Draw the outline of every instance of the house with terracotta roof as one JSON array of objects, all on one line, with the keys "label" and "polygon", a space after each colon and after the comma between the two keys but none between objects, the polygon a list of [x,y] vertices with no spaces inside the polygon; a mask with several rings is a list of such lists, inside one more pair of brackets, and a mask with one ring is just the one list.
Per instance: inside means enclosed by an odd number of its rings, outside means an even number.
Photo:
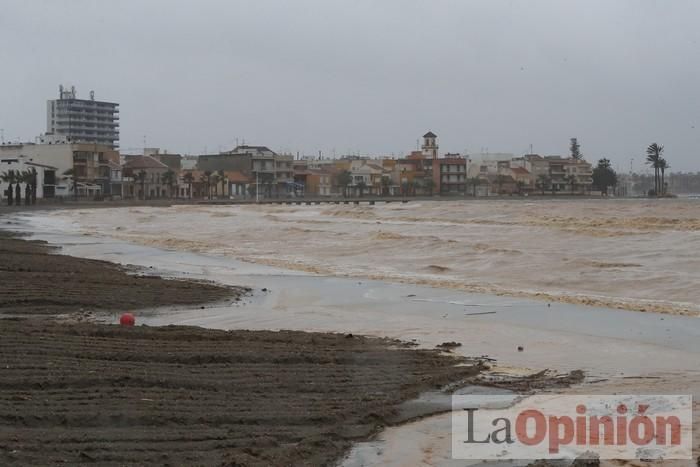
[{"label": "house with terracotta roof", "polygon": [[226,184],[226,194],[230,197],[245,198],[251,195],[251,189],[254,185],[255,179],[242,171],[238,170],[224,170],[224,177]]},{"label": "house with terracotta roof", "polygon": [[[294,189],[293,156],[286,154],[278,154],[264,146],[257,146],[241,145],[230,151],[217,154],[199,155],[196,169],[206,171],[237,171],[251,179],[253,194],[258,186],[262,195],[268,197],[276,197],[289,195]],[[243,183],[239,182],[237,189],[243,189]],[[249,183],[245,189],[250,193],[251,187]]]},{"label": "house with terracotta roof", "polygon": [[532,173],[523,167],[516,167],[510,167],[510,174],[514,181],[516,186],[516,192],[519,194],[532,193],[535,189],[535,183],[536,181]]},{"label": "house with terracotta roof", "polygon": [[[361,196],[366,194],[375,195],[380,195],[382,190],[382,178],[385,174],[384,168],[374,161],[365,159],[351,160],[349,171],[353,179],[348,187],[348,192],[355,196]],[[389,177],[389,172],[387,171],[386,176]]]},{"label": "house with terracotta roof", "polygon": [[[123,166],[123,176],[126,187],[124,197],[142,199],[153,199],[170,197],[176,193],[175,187],[177,180],[174,173],[168,166],[151,156],[135,155],[137,156],[127,156],[125,164]],[[170,180],[164,175],[169,172],[173,174]]]}]

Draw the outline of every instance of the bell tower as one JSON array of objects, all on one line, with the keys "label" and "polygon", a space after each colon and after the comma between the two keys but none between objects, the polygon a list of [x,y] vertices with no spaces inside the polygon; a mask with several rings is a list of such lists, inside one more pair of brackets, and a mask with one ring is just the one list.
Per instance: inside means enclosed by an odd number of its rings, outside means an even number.
[{"label": "bell tower", "polygon": [[422,148],[422,152],[424,157],[434,159],[438,159],[438,154],[437,135],[430,131],[423,136],[424,142]]}]

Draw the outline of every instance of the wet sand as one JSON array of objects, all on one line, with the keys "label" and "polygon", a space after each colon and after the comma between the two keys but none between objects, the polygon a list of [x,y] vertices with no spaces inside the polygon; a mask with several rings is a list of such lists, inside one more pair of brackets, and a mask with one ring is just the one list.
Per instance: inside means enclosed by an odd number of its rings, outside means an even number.
[{"label": "wet sand", "polygon": [[140,327],[128,328],[87,323],[58,323],[36,319],[0,321],[0,465],[94,464],[105,465],[218,465],[255,466],[278,465],[328,465],[342,454],[354,440],[367,439],[396,414],[398,404],[428,390],[478,374],[479,366],[435,351],[409,349],[394,341],[342,335],[298,332],[218,331],[189,327]]},{"label": "wet sand", "polygon": [[700,255],[700,201],[675,199],[654,200],[519,200],[420,201],[371,206],[191,206],[118,208],[113,211],[85,209],[48,213],[47,221],[65,224],[70,230],[114,237],[138,244],[224,256],[250,262],[323,275],[364,278],[507,296],[526,297],[584,305],[697,316],[700,312]]},{"label": "wet sand", "polygon": [[126,311],[163,306],[180,306],[227,300],[236,302],[248,292],[244,287],[226,287],[203,281],[171,280],[152,275],[146,275],[143,270],[129,269],[109,262],[59,255],[43,242],[25,240],[10,232],[0,230],[0,314],[11,315],[45,314],[49,315],[68,314],[74,318],[91,316],[94,312]]}]

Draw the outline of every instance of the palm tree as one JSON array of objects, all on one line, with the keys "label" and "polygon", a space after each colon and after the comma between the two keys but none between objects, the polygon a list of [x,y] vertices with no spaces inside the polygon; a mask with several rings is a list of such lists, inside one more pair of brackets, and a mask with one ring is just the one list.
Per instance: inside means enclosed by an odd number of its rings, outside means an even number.
[{"label": "palm tree", "polygon": [[347,197],[347,189],[348,185],[350,185],[352,181],[352,175],[348,170],[344,170],[337,174],[336,180],[338,185],[342,188],[344,197]]},{"label": "palm tree", "polygon": [[218,198],[218,186],[220,178],[218,172],[216,172],[216,171],[212,173],[211,178],[211,182],[210,182],[213,187],[214,191],[214,196]]},{"label": "palm tree", "polygon": [[206,194],[207,199],[211,199],[210,187],[211,185],[212,172],[210,171],[206,171],[201,175],[200,180],[205,184],[207,196]]},{"label": "palm tree", "polygon": [[146,184],[147,174],[144,170],[140,170],[139,172],[134,175],[134,179],[140,183],[141,189],[141,198],[139,199],[146,200]]},{"label": "palm tree", "polygon": [[38,175],[36,168],[32,167],[30,173],[30,180],[32,188],[31,193],[31,204],[36,204],[37,189]]},{"label": "palm tree", "polygon": [[192,198],[193,194],[192,193],[192,185],[194,181],[194,177],[192,173],[193,172],[188,172],[184,174],[183,179],[183,180],[187,185],[188,186],[189,198]]},{"label": "palm tree", "polygon": [[218,181],[221,183],[221,192],[222,198],[225,194],[225,187],[227,180],[225,173],[223,170],[218,170],[216,173]]},{"label": "palm tree", "polygon": [[24,205],[31,205],[32,182],[33,176],[31,170],[24,170],[19,173],[18,183],[25,183],[24,196]]},{"label": "palm tree", "polygon": [[6,191],[7,196],[7,200],[8,206],[12,206],[14,199],[13,185],[17,182],[17,178],[14,170],[9,170],[0,175],[0,179],[4,182],[8,183],[8,187]]},{"label": "palm tree", "polygon": [[171,170],[169,170],[161,175],[161,182],[167,186],[168,186],[169,190],[169,194],[172,199],[172,188],[175,182],[175,172]]},{"label": "palm tree", "polygon": [[481,183],[481,179],[478,177],[471,177],[467,179],[467,184],[472,186],[472,196],[475,197],[477,196],[477,188]]},{"label": "palm tree", "polygon": [[435,183],[433,179],[431,178],[426,178],[424,182],[425,189],[427,189],[429,193],[429,196],[433,197],[433,192],[435,187]]},{"label": "palm tree", "polygon": [[25,192],[25,205],[30,205],[31,203],[32,189],[32,175],[31,171],[27,170],[24,174]]},{"label": "palm tree", "polygon": [[390,177],[385,175],[386,176],[382,176],[381,181],[382,192],[382,196],[388,196],[391,183],[391,179]]},{"label": "palm tree", "polygon": [[15,205],[17,206],[21,205],[21,189],[20,185],[21,181],[19,178],[17,178],[15,188],[15,195],[14,197],[15,201]]},{"label": "palm tree", "polygon": [[646,160],[648,164],[654,168],[654,194],[655,196],[659,194],[659,164],[663,154],[664,149],[663,145],[660,145],[656,143],[651,143],[653,144],[649,145],[646,151],[647,156]]},{"label": "palm tree", "polygon": [[359,196],[362,197],[363,197],[364,193],[365,188],[366,190],[367,184],[363,181],[365,180],[360,180],[357,184],[357,188],[359,191]]},{"label": "palm tree", "polygon": [[660,171],[660,190],[662,195],[666,195],[665,176],[665,170],[669,168],[671,168],[670,167],[667,162],[664,158],[660,158],[658,162],[658,167]]}]

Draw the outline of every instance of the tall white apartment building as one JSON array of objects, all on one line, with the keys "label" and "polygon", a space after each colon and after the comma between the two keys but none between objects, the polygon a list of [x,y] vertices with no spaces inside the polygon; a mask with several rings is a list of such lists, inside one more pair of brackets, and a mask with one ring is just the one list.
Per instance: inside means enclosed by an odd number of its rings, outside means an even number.
[{"label": "tall white apartment building", "polygon": [[47,100],[47,134],[64,139],[68,142],[94,143],[107,145],[115,149],[119,147],[119,104],[110,102],[94,100],[94,91],[90,91],[90,99],[78,99],[74,86],[68,89],[61,85],[59,89],[59,99]]}]

